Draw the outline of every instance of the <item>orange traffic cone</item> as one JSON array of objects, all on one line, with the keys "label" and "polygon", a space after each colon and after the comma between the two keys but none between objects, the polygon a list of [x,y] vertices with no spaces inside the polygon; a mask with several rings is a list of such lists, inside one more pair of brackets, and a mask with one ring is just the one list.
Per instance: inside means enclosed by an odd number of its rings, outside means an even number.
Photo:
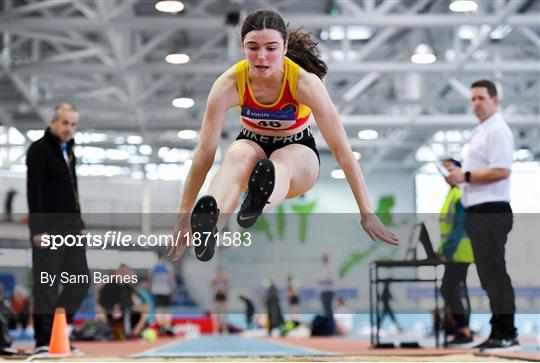
[{"label": "orange traffic cone", "polygon": [[52,327],[50,344],[49,349],[49,354],[58,354],[67,355],[71,354],[66,315],[65,308],[56,308]]}]

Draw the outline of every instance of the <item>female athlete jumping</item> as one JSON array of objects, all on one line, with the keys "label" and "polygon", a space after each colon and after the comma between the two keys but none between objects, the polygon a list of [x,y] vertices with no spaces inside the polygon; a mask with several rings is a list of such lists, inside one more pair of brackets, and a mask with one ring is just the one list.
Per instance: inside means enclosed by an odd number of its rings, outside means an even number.
[{"label": "female athlete jumping", "polygon": [[[195,151],[191,168],[186,179],[180,203],[180,213],[174,236],[180,234],[179,243],[170,250],[176,260],[183,254],[187,241],[185,231],[212,233],[206,243],[195,247],[197,258],[206,262],[214,255],[215,243],[213,235],[226,221],[218,215],[227,216],[235,211],[241,192],[248,189],[237,218],[239,225],[245,228],[252,226],[262,212],[277,205],[286,198],[293,198],[310,190],[318,180],[320,163],[318,151],[309,125],[314,118],[322,135],[345,174],[360,211],[362,227],[373,240],[378,239],[391,244],[397,244],[398,238],[384,226],[373,212],[364,178],[352,151],[338,113],[321,80],[327,72],[326,64],[320,60],[316,44],[309,35],[300,30],[288,30],[283,19],[277,12],[264,10],[249,14],[241,27],[241,45],[245,58],[223,73],[214,83],[209,95],[200,133],[200,141]],[[227,111],[233,107],[239,107],[242,125],[239,135],[226,152],[222,165],[212,180],[206,195],[196,201],[197,196],[213,163]]]}]

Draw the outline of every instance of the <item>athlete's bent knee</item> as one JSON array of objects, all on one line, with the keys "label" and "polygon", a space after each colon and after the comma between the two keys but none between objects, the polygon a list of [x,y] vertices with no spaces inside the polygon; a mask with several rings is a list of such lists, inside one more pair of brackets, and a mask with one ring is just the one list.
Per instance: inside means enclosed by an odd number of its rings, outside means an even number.
[{"label": "athlete's bent knee", "polygon": [[228,162],[233,163],[237,165],[242,165],[246,163],[246,161],[256,161],[257,155],[255,151],[251,149],[248,145],[241,147],[233,147],[227,151],[225,155],[224,162]]}]

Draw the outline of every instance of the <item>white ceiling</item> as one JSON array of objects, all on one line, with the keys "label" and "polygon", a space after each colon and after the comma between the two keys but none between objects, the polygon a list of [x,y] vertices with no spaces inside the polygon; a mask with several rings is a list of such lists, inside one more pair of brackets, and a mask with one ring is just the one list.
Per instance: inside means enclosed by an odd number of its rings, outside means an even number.
[{"label": "white ceiling", "polygon": [[[140,134],[153,151],[150,162],[162,163],[157,151],[163,146],[194,148],[195,142],[179,140],[175,133],[184,128],[199,129],[208,92],[214,79],[241,57],[237,27],[225,24],[226,13],[240,12],[241,17],[257,8],[276,8],[293,27],[302,26],[320,40],[320,50],[328,61],[329,72],[324,82],[339,110],[354,149],[363,153],[362,164],[367,171],[400,168],[414,170],[420,165],[415,156],[419,147],[432,144],[433,135],[439,130],[459,130],[474,127],[475,121],[469,109],[468,93],[470,82],[483,78],[496,80],[502,94],[502,109],[515,134],[518,146],[528,146],[538,161],[540,157],[540,0],[480,1],[477,12],[464,14],[451,13],[448,0],[359,0],[353,1],[301,0],[297,1],[185,0],[185,10],[175,15],[157,12],[151,0],[44,0],[38,1],[2,0],[1,123],[24,131],[44,128],[57,101],[75,102],[81,113],[80,131],[107,133],[107,140],[90,143],[100,147],[115,148],[114,137]],[[366,40],[321,40],[319,36],[331,26],[368,25],[374,33]],[[415,46],[426,41],[434,50],[438,60],[434,64],[418,65],[409,61]],[[223,135],[223,147],[236,137],[239,125],[237,113],[232,110]],[[189,54],[192,61],[183,65],[166,64],[163,57],[173,49]],[[196,106],[186,111],[171,106],[172,99],[180,96],[193,98]],[[378,130],[380,137],[372,142],[357,139],[358,131],[368,128]],[[460,39],[459,34],[468,24],[473,39]],[[503,39],[493,39],[501,29],[509,32]],[[340,15],[329,15],[331,8]],[[323,141],[318,137],[321,148],[325,149]],[[109,161],[111,165],[128,163]]]}]

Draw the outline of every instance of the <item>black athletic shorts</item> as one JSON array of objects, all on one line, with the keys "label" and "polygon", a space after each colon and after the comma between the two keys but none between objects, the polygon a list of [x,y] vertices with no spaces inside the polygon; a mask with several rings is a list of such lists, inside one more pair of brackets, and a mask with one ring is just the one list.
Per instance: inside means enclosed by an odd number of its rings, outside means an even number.
[{"label": "black athletic shorts", "polygon": [[268,158],[275,151],[285,146],[292,144],[300,144],[306,146],[314,151],[320,163],[320,156],[310,127],[308,127],[302,131],[296,134],[288,136],[271,136],[261,135],[251,131],[242,126],[239,134],[236,140],[252,140],[262,148]]},{"label": "black athletic shorts", "polygon": [[295,306],[293,305],[299,305],[300,301],[298,295],[293,295],[289,297],[289,305]]},{"label": "black athletic shorts", "polygon": [[217,292],[214,297],[214,301],[219,302],[223,302],[227,301],[227,295],[223,292]]}]

